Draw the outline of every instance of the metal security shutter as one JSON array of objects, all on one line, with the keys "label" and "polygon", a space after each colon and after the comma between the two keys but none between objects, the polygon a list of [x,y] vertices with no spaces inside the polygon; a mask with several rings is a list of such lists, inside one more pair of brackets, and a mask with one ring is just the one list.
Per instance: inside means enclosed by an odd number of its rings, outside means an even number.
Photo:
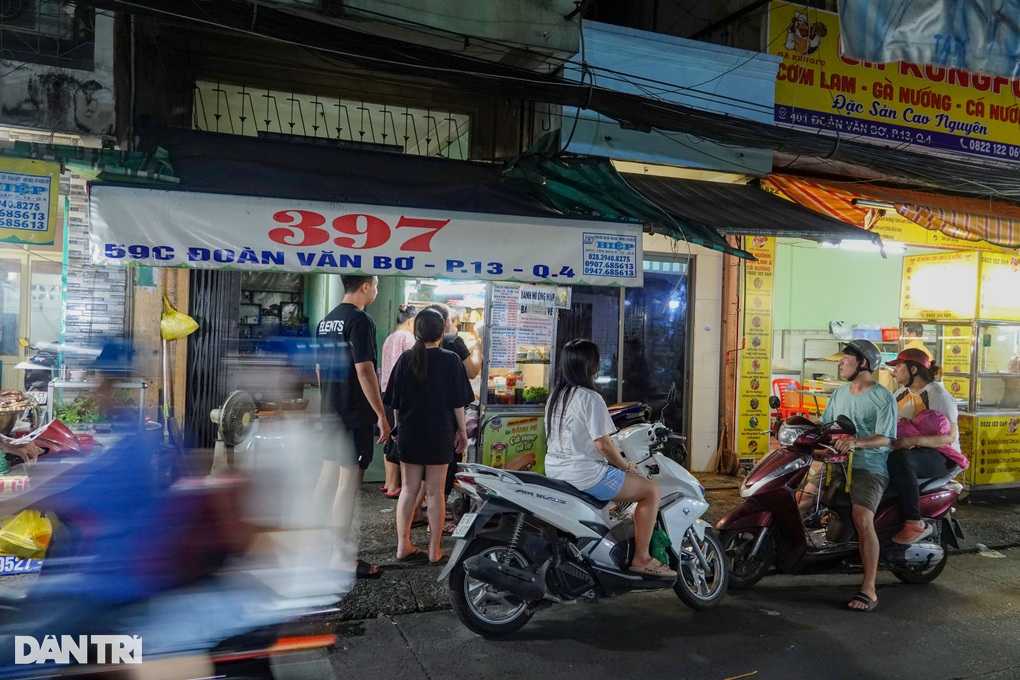
[{"label": "metal security shutter", "polygon": [[241,295],[241,272],[208,270],[193,270],[190,275],[190,314],[199,324],[199,329],[188,338],[190,359],[188,363],[184,439],[187,447],[208,448],[214,446],[217,428],[209,419],[210,410],[220,407],[228,394],[228,375],[226,359],[232,352],[236,354]]}]

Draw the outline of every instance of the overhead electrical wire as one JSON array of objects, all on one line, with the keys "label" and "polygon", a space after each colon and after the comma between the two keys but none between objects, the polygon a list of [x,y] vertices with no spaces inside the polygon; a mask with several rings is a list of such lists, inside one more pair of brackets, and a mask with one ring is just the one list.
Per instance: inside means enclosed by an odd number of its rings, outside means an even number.
[{"label": "overhead electrical wire", "polygon": [[[493,62],[323,23],[318,31],[314,20],[302,19],[260,4],[258,22],[232,26],[227,20],[242,21],[235,5],[217,5],[220,15],[206,11],[204,19],[164,8],[167,2],[140,3],[127,0],[100,0],[99,6],[173,18],[311,50],[329,64],[328,54],[349,63],[449,83],[465,89],[517,99],[588,108],[619,121],[745,146],[832,160],[862,166],[890,176],[890,181],[912,182],[959,193],[1020,197],[1020,171],[1015,166],[983,160],[980,164],[958,157],[939,157],[935,163],[931,154],[907,151],[890,153],[889,148],[776,126],[770,122],[755,121],[593,85],[569,81],[558,76],[532,72]],[[272,33],[254,29],[265,25],[272,26]]]}]

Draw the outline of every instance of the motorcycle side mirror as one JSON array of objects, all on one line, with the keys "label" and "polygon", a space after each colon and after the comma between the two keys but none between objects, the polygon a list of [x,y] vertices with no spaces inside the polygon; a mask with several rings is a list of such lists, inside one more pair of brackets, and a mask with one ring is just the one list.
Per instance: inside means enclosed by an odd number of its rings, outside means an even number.
[{"label": "motorcycle side mirror", "polygon": [[857,433],[854,423],[845,415],[838,415],[836,421],[840,428],[845,434],[853,436]]},{"label": "motorcycle side mirror", "polygon": [[775,409],[779,408],[781,404],[781,400],[776,396],[771,396],[768,401],[770,408]]},{"label": "motorcycle side mirror", "polygon": [[27,348],[31,346],[27,338],[19,337],[18,340],[18,344],[22,347]]}]

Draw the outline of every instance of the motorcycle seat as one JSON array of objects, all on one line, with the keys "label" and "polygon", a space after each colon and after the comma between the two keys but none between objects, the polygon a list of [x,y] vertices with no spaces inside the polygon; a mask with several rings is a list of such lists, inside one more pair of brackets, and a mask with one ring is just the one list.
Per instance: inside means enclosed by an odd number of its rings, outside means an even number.
[{"label": "motorcycle seat", "polygon": [[610,501],[602,501],[578,489],[570,483],[560,480],[554,479],[538,473],[530,472],[521,472],[505,471],[527,484],[548,488],[567,495],[575,497],[583,501],[600,509],[604,508]]}]

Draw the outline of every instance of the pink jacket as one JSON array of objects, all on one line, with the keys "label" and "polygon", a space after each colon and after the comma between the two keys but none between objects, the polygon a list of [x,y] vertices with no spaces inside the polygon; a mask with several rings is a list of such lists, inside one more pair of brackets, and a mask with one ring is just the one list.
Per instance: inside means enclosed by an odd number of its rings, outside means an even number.
[{"label": "pink jacket", "polygon": [[[913,421],[904,419],[899,421],[897,429],[897,437],[943,435],[951,433],[951,424],[944,414],[932,409],[925,409],[917,414]],[[935,449],[965,470],[969,466],[969,460],[961,453],[950,446],[946,445]]]}]

